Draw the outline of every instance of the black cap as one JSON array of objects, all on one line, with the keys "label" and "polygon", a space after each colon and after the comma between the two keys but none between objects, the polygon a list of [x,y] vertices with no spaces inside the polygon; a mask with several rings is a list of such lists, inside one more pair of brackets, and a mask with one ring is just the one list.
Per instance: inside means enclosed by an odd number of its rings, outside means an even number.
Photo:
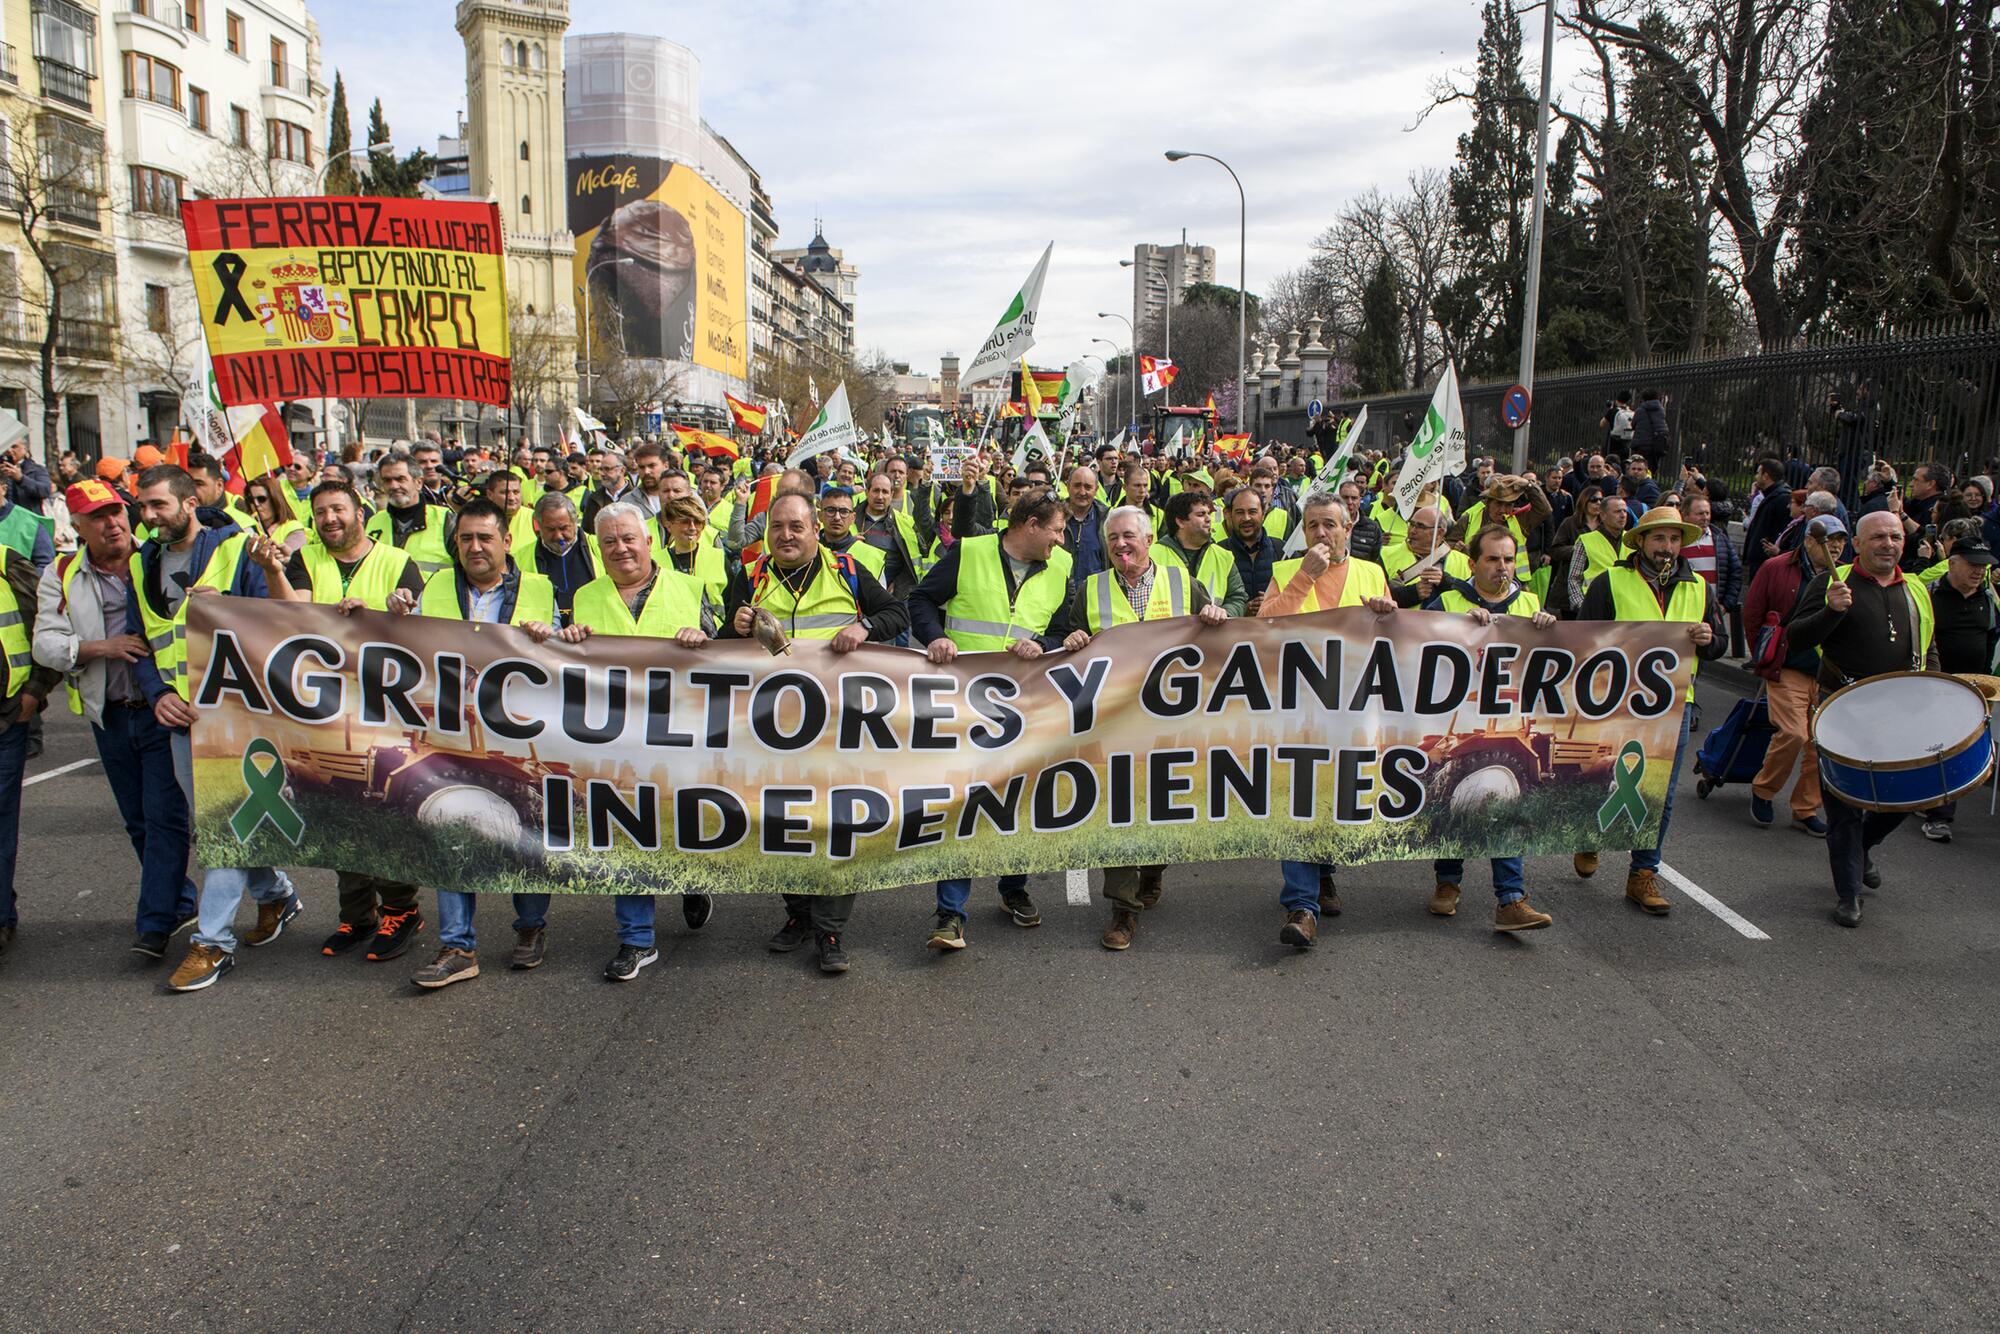
[{"label": "black cap", "polygon": [[1949,556],[1954,559],[1963,559],[1973,566],[1991,567],[2000,564],[2000,560],[1988,546],[1982,542],[1962,542],[1953,546]]}]

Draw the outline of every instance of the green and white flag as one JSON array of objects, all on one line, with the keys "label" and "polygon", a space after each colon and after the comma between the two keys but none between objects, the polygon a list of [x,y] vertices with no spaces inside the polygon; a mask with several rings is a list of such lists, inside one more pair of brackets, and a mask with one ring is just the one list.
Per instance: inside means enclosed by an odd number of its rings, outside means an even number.
[{"label": "green and white flag", "polygon": [[961,376],[961,384],[969,386],[1008,372],[1034,345],[1033,334],[1044,282],[1053,247],[1051,242],[970,365]]},{"label": "green and white flag", "polygon": [[1038,454],[1044,462],[1052,461],[1055,454],[1053,443],[1049,439],[1040,421],[1036,421],[1023,435],[1012,456],[1011,461],[1014,471],[1018,473],[1027,467],[1032,457]]},{"label": "green and white flag", "polygon": [[859,438],[852,417],[844,379],[834,391],[787,458],[786,467],[795,469],[805,460],[821,453],[858,444]]},{"label": "green and white flag", "polygon": [[1448,468],[1463,466],[1466,436],[1455,367],[1448,363],[1394,485],[1397,513],[1406,516],[1412,513],[1424,488],[1440,479]]},{"label": "green and white flag", "polygon": [[[1345,434],[1335,452],[1305,494],[1336,490],[1344,476],[1348,460],[1367,421],[1368,409],[1365,403]],[[1283,557],[1288,558],[1299,555],[1305,549],[1304,530],[1301,523],[1295,527],[1282,552]],[[1350,515],[1350,522],[1359,519],[1359,515]]]}]

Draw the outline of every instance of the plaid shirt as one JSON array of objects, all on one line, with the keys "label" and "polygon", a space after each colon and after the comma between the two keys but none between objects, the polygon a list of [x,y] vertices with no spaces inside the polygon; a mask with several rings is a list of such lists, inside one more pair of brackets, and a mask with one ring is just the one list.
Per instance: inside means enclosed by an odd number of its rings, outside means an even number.
[{"label": "plaid shirt", "polygon": [[1121,575],[1114,574],[1118,579],[1125,592],[1133,612],[1142,622],[1145,618],[1157,567],[1151,563],[1137,581],[1127,584]]}]

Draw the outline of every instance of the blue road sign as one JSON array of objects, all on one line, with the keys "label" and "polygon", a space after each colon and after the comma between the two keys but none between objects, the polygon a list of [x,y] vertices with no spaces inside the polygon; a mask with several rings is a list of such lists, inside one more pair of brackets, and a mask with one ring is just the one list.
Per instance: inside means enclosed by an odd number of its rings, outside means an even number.
[{"label": "blue road sign", "polygon": [[1511,429],[1517,429],[1529,419],[1531,408],[1531,397],[1527,388],[1518,383],[1511,386],[1502,397],[1501,412],[1504,423]]},{"label": "blue road sign", "polygon": [[1316,398],[1311,400],[1308,406],[1309,418],[1316,418],[1324,414],[1324,406],[1321,400]]}]

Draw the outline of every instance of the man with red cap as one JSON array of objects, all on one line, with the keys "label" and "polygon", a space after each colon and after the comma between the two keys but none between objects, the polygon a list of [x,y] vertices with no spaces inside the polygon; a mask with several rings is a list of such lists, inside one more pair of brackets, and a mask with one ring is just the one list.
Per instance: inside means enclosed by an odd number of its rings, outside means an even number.
[{"label": "man with red cap", "polygon": [[152,652],[144,636],[126,631],[131,556],[136,546],[125,504],[106,482],[86,479],[67,488],[64,498],[81,545],[41,573],[33,645],[35,662],[64,676],[70,710],[86,717],[123,823],[141,866],[133,952],[154,960],[163,958],[171,937],[196,921],[196,889],[187,872],[191,838],[189,807],[175,774],[171,733],[156,719],[132,665]]}]

